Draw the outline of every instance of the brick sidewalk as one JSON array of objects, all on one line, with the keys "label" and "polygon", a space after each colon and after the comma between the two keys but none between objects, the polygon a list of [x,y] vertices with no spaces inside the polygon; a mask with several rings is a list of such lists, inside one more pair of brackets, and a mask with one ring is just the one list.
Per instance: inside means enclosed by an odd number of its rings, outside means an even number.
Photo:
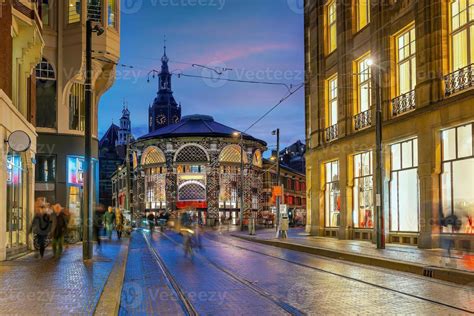
[{"label": "brick sidewalk", "polygon": [[[450,263],[455,262],[455,266],[446,266],[448,259],[444,257],[444,251],[441,249],[433,249],[427,250],[414,247],[392,244],[387,244],[385,249],[376,249],[375,245],[369,242],[350,240],[339,240],[330,238],[311,236],[307,236],[302,229],[294,229],[290,230],[289,238],[285,240],[275,239],[275,229],[258,230],[256,236],[249,236],[247,232],[240,232],[232,233],[232,235],[243,237],[250,240],[255,239],[260,242],[275,243],[276,246],[281,245],[292,250],[292,245],[299,247],[301,249],[307,248],[312,250],[319,250],[322,256],[327,253],[336,254],[346,254],[350,257],[365,257],[386,261],[390,263],[402,263],[407,265],[431,267],[448,271],[463,273],[474,273],[474,254],[463,254],[457,251],[453,251],[453,258]],[[361,263],[371,264],[369,261]],[[312,253],[318,254],[317,251],[312,251]]]},{"label": "brick sidewalk", "polygon": [[102,251],[96,252],[93,261],[84,263],[82,259],[82,244],[73,245],[66,248],[61,259],[54,259],[51,250],[47,249],[44,259],[35,258],[33,253],[19,259],[0,263],[0,286],[2,290],[0,294],[0,314],[32,315],[30,314],[56,315],[71,314],[92,315],[120,249],[120,242],[103,242]]}]

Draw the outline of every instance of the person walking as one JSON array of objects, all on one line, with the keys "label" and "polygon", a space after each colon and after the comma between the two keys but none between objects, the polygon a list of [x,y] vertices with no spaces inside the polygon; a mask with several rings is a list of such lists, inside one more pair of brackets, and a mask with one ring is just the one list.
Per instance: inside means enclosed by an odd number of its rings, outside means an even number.
[{"label": "person walking", "polygon": [[113,212],[113,208],[109,206],[108,208],[108,212],[104,215],[104,220],[108,238],[109,238],[110,241],[112,238],[112,234],[114,226],[115,220],[115,213]]},{"label": "person walking", "polygon": [[100,239],[102,229],[103,227],[103,214],[105,210],[104,206],[101,204],[97,205],[97,206],[95,211],[93,223],[94,227],[94,234],[96,238],[98,251],[99,250],[101,249],[101,237]]},{"label": "person walking", "polygon": [[124,220],[122,211],[118,208],[116,208],[115,219],[115,227],[117,234],[118,239],[120,240],[122,236]]},{"label": "person walking", "polygon": [[155,223],[155,217],[153,213],[151,212],[150,212],[147,217],[148,222],[150,231],[150,235],[154,235],[153,234]]},{"label": "person walking", "polygon": [[53,252],[55,258],[59,258],[63,251],[64,239],[67,229],[67,217],[62,206],[58,203],[53,205],[53,221],[52,236],[53,240],[52,241]]},{"label": "person walking", "polygon": [[46,206],[44,200],[38,198],[35,202],[35,214],[30,229],[30,233],[36,234],[35,236],[39,250],[40,257],[43,258],[46,246],[46,242],[47,238],[50,233],[52,224],[49,216],[46,212]]}]

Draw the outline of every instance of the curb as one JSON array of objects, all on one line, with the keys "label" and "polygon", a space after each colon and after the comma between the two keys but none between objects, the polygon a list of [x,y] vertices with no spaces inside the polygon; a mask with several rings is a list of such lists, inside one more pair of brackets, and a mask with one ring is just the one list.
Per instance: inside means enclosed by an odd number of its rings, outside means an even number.
[{"label": "curb", "polygon": [[257,239],[256,238],[232,234],[230,236],[244,240],[271,246],[302,252],[355,263],[389,269],[402,272],[406,272],[431,278],[450,282],[463,285],[472,284],[474,281],[474,273],[451,269],[447,269],[440,267],[423,265],[416,263],[367,256],[365,255],[333,250],[324,248],[314,247],[286,242],[281,241]]},{"label": "curb", "polygon": [[119,253],[106,282],[98,302],[94,311],[94,315],[118,315],[120,307],[122,290],[125,275],[125,271],[128,258],[129,247],[131,236],[127,239],[123,239]]}]

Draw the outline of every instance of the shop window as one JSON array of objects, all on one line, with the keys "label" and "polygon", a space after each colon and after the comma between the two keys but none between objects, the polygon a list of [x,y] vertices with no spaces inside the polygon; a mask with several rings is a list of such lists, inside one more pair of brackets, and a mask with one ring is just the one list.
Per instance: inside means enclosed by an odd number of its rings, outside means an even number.
[{"label": "shop window", "polygon": [[69,128],[72,130],[84,131],[85,125],[85,95],[84,84],[74,83],[71,88],[69,99]]},{"label": "shop window", "polygon": [[36,156],[35,173],[35,182],[55,182],[56,178],[56,156],[46,156],[39,155]]},{"label": "shop window", "polygon": [[337,75],[336,75],[331,78],[328,81],[328,113],[327,117],[328,117],[327,127],[329,127],[337,124],[338,118],[338,92]]},{"label": "shop window", "polygon": [[396,47],[397,51],[396,55],[397,73],[397,91],[398,95],[402,95],[407,93],[415,89],[416,81],[416,50],[415,27],[413,26],[408,30],[397,36],[396,41]]},{"label": "shop window", "polygon": [[357,0],[357,31],[361,30],[362,29],[367,25],[370,23],[370,0]]},{"label": "shop window", "polygon": [[411,140],[391,145],[391,170],[390,193],[390,230],[398,232],[417,232],[419,229],[419,202],[418,175],[417,171],[418,167],[418,142],[416,138]]},{"label": "shop window", "polygon": [[56,114],[56,79],[54,69],[44,57],[41,62],[36,67],[36,127],[56,128],[57,123]]},{"label": "shop window", "polygon": [[325,189],[325,227],[340,227],[340,213],[341,207],[339,179],[339,168],[338,161],[333,161],[325,164],[325,174],[326,178]]},{"label": "shop window", "polygon": [[370,91],[371,87],[370,80],[371,82],[371,67],[369,66],[370,54],[360,59],[357,63],[357,78],[358,100],[358,112],[356,113],[361,113],[369,110],[371,106],[371,95]]},{"label": "shop window", "polygon": [[455,71],[465,67],[473,63],[474,57],[474,0],[456,0],[451,2],[451,46],[452,52],[451,63],[452,71]]},{"label": "shop window", "polygon": [[473,123],[443,131],[442,136],[443,171],[441,178],[442,212],[441,217],[447,217],[453,215],[461,222],[460,229],[456,231],[452,226],[442,227],[442,232],[457,233],[472,233],[473,228],[474,208],[474,166]]},{"label": "shop window", "polygon": [[327,44],[327,48],[328,54],[332,53],[337,47],[337,9],[336,1],[334,0],[327,5],[327,40],[328,40]]},{"label": "shop window", "polygon": [[361,153],[354,156],[354,176],[353,199],[353,224],[355,228],[373,228],[374,205],[373,198],[373,163],[372,152],[364,152],[366,153]]},{"label": "shop window", "polygon": [[6,239],[6,248],[14,248],[26,244],[26,233],[25,216],[26,212],[25,208],[26,204],[24,200],[25,196],[24,192],[27,175],[27,170],[23,169],[23,156],[15,153],[8,153],[6,161],[7,178],[6,193],[6,230],[7,234]]},{"label": "shop window", "polygon": [[68,6],[68,20],[67,18],[68,24],[70,24],[80,22],[81,16],[81,1],[77,0],[67,0]]}]

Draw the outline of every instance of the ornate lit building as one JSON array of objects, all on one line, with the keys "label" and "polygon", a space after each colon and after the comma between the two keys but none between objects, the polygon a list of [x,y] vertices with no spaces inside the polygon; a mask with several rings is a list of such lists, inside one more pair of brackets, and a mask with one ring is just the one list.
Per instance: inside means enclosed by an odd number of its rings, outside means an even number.
[{"label": "ornate lit building", "polygon": [[[474,57],[473,40],[474,16],[471,7],[474,1],[448,0],[388,0],[374,1],[366,0],[350,1],[327,0],[323,1],[305,1],[305,36],[307,84],[306,89],[306,119],[308,211],[307,231],[311,234],[345,239],[375,240],[377,220],[384,229],[380,232],[388,242],[416,245],[421,248],[438,248],[444,234],[451,234],[458,248],[474,248],[474,106]],[[375,129],[377,104],[381,105],[383,158],[380,162],[384,171],[382,177],[383,189],[378,199],[375,193],[376,176]],[[462,223],[459,230],[440,225],[441,219],[454,214]],[[378,200],[383,207],[382,216],[374,216]]]},{"label": "ornate lit building", "polygon": [[173,211],[192,208],[198,211],[203,220],[212,219],[209,223],[219,219],[224,215],[237,221],[240,207],[241,181],[241,144],[243,148],[244,178],[243,186],[244,210],[261,211],[263,206],[262,185],[262,154],[266,149],[266,143],[247,134],[243,134],[242,145],[240,136],[235,137],[237,130],[214,121],[211,116],[201,115],[186,116],[178,123],[164,127],[139,138],[133,145],[141,153],[135,170],[134,183],[135,208],[145,212],[164,210]]},{"label": "ornate lit building", "polygon": [[181,120],[181,106],[176,101],[173,96],[172,85],[172,80],[171,82],[172,75],[169,70],[168,63],[169,60],[166,54],[166,45],[164,48],[164,54],[162,58],[161,72],[158,75],[158,91],[157,96],[154,100],[153,104],[149,106],[149,131],[150,133],[160,128],[177,123]]}]

